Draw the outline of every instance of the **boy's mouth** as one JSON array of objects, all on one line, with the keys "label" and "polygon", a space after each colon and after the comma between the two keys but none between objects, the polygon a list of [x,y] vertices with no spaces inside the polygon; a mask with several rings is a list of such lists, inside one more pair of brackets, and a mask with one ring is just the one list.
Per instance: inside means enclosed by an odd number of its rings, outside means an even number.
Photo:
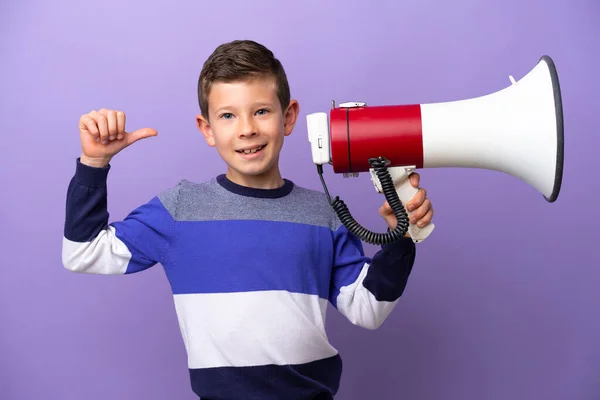
[{"label": "boy's mouth", "polygon": [[241,154],[252,154],[256,153],[260,151],[266,147],[266,145],[261,145],[259,146],[251,147],[243,149],[237,150],[235,151]]}]

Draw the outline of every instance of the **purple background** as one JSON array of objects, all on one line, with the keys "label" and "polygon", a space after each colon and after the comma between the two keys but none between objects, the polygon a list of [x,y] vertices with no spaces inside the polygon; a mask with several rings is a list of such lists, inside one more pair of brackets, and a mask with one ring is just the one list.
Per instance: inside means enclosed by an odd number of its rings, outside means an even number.
[{"label": "purple background", "polygon": [[[1,2],[0,11],[0,141],[2,152],[0,211],[2,259],[0,274],[0,398],[8,400],[192,399],[183,349],[168,285],[160,267],[129,277],[84,276],[67,272],[60,263],[65,191],[80,151],[76,124],[81,114],[101,106],[126,110],[129,130],[147,126],[158,129],[159,136],[136,144],[115,158],[109,181],[109,205],[112,219],[122,218],[133,208],[182,178],[201,181],[224,170],[220,159],[195,128],[197,76],[205,58],[220,42],[249,37],[270,46],[288,69],[293,96],[301,102],[301,116],[294,134],[285,143],[282,166],[285,176],[306,187],[321,189],[311,158],[305,126],[306,113],[329,110],[330,101],[365,101],[372,105],[456,100],[490,93],[508,86],[510,73],[518,80],[531,70],[543,53],[552,56],[558,67],[565,109],[566,157],[563,190],[557,203],[549,204],[528,185],[504,174],[481,170],[421,170],[422,181],[435,205],[437,228],[432,238],[420,245],[417,264],[402,302],[377,332],[354,327],[334,312],[329,312],[328,329],[333,344],[342,352],[345,367],[339,399],[504,399],[589,400],[600,398],[600,258],[598,254],[598,163],[592,160],[598,149],[600,7],[596,1],[399,1],[377,2],[356,1],[248,2],[46,1]],[[377,210],[384,198],[376,194],[367,174],[350,181],[325,169],[330,191],[343,197],[358,220],[372,229],[385,229]]]}]

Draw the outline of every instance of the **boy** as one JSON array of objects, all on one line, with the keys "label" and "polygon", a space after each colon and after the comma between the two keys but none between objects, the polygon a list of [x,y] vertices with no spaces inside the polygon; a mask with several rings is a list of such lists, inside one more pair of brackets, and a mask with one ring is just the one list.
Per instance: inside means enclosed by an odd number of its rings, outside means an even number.
[{"label": "boy", "polygon": [[[63,266],[76,273],[127,274],[142,271],[160,262],[173,289],[174,303],[188,360],[192,390],[202,399],[331,399],[338,390],[342,364],[338,351],[329,344],[324,327],[328,301],[352,323],[373,330],[385,320],[402,294],[414,262],[415,246],[410,238],[383,247],[371,260],[364,255],[361,242],[342,226],[323,193],[298,187],[280,175],[278,163],[284,137],[291,134],[299,113],[298,101],[291,100],[284,68],[267,48],[252,41],[236,41],[219,46],[204,64],[198,84],[200,111],[196,122],[209,145],[215,147],[227,165],[227,172],[201,184],[183,180],[133,211],[122,221],[108,223],[106,180],[112,157],[135,141],[157,135],[157,131],[147,128],[128,133],[125,129],[125,113],[109,110],[94,111],[81,117],[79,126],[82,151],[68,189],[63,248]],[[434,212],[422,189],[411,202],[420,225],[429,223]],[[393,230],[396,219],[386,203],[379,211]],[[418,188],[419,175],[413,174],[410,182]]]}]

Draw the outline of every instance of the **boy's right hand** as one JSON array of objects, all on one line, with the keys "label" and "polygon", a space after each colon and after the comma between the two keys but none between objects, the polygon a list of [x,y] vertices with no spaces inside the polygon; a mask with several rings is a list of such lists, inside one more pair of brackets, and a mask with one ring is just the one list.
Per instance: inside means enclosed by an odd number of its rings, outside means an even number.
[{"label": "boy's right hand", "polygon": [[132,132],[126,132],[125,127],[126,117],[124,112],[114,110],[102,109],[98,111],[95,110],[81,116],[79,122],[80,137],[82,148],[81,163],[95,167],[104,167],[109,164],[113,156],[128,146],[141,139],[158,135],[157,131],[151,128],[142,128]]}]

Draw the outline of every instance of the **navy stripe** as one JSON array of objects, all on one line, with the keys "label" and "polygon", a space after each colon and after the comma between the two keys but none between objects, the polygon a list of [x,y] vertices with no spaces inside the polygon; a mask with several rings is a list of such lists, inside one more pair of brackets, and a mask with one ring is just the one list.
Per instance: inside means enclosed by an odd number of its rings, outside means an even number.
[{"label": "navy stripe", "polygon": [[331,398],[338,391],[342,368],[342,362],[340,356],[336,356],[300,365],[276,365],[241,367],[226,367],[202,369],[190,369],[190,376],[192,389],[196,395],[203,399],[258,399],[265,400],[296,399]]},{"label": "navy stripe", "polygon": [[331,231],[325,227],[284,222],[233,220],[227,221],[177,222],[177,235],[169,256],[163,265],[174,294],[201,293],[220,293],[265,290],[285,290],[293,292],[317,295],[324,299],[328,298],[331,267],[333,258]]},{"label": "navy stripe", "polygon": [[403,238],[399,241],[385,246],[373,257],[368,273],[363,282],[363,286],[372,293],[378,301],[395,301],[403,294],[415,260],[416,252],[416,247],[411,238]]},{"label": "navy stripe", "polygon": [[68,186],[66,202],[66,209],[64,231],[64,236],[71,241],[80,242],[86,242],[91,240],[97,236],[99,232],[107,227],[109,215],[107,208],[107,194],[106,183],[107,177],[110,167],[100,168],[96,168],[84,165],[77,158],[76,165],[76,171]]}]

